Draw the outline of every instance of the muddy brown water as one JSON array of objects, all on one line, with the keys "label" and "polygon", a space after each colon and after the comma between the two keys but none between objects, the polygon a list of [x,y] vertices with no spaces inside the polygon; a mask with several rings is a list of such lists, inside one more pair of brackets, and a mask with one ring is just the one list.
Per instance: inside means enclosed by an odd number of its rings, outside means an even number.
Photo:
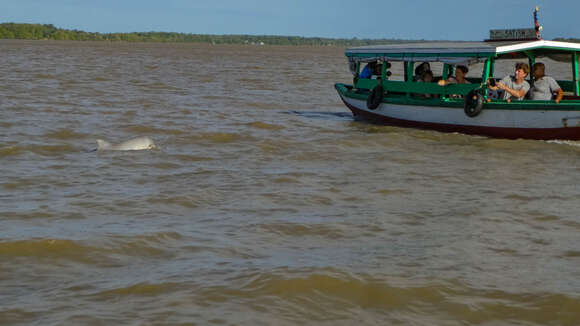
[{"label": "muddy brown water", "polygon": [[[5,325],[483,325],[577,325],[580,317],[580,147],[577,143],[495,139],[373,125],[354,120],[333,89],[333,83],[351,81],[342,48],[327,47],[217,46],[190,44],[152,44],[0,41],[0,324]],[[140,136],[152,137],[160,149],[134,152],[91,152],[98,137],[115,143]]]}]

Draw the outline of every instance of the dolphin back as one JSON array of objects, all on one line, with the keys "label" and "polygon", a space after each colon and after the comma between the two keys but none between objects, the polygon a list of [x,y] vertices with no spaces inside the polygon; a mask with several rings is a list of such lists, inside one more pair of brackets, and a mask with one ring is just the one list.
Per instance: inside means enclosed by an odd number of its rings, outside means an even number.
[{"label": "dolphin back", "polygon": [[110,143],[103,140],[97,139],[97,146],[98,144],[97,150],[115,150],[119,151],[140,150],[155,149],[157,147],[151,138],[145,136],[136,138],[114,145]]}]

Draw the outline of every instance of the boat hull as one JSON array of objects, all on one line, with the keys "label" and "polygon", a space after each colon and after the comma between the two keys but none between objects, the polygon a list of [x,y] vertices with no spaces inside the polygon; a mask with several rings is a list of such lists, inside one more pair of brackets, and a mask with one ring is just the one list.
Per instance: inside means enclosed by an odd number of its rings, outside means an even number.
[{"label": "boat hull", "polygon": [[349,97],[346,92],[337,86],[338,93],[345,104],[357,119],[362,119],[386,125],[434,130],[444,132],[456,132],[475,135],[480,135],[497,138],[551,140],[551,139],[580,140],[580,113],[576,110],[543,110],[485,109],[476,117],[468,117],[462,107],[452,107],[393,104],[383,101],[376,110],[367,109],[366,100],[354,97]]}]

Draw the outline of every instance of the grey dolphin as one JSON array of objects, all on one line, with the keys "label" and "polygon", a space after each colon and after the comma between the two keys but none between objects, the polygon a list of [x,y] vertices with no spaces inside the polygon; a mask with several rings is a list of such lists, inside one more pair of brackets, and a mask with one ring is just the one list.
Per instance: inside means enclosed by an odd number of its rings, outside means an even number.
[{"label": "grey dolphin", "polygon": [[99,139],[96,140],[97,144],[97,151],[113,150],[118,151],[141,150],[153,149],[157,148],[157,147],[151,138],[145,136],[136,138],[117,144],[112,144],[106,141]]}]

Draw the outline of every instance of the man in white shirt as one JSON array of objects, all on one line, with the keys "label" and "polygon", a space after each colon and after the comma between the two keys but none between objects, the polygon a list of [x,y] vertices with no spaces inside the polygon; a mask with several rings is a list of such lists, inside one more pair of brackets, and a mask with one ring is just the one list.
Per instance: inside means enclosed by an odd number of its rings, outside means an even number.
[{"label": "man in white shirt", "polygon": [[534,85],[530,90],[530,99],[535,100],[552,100],[553,93],[557,91],[557,96],[554,103],[559,103],[563,96],[563,90],[555,80],[555,79],[549,76],[545,76],[545,65],[542,63],[536,63],[533,67],[533,75],[535,79]]}]

